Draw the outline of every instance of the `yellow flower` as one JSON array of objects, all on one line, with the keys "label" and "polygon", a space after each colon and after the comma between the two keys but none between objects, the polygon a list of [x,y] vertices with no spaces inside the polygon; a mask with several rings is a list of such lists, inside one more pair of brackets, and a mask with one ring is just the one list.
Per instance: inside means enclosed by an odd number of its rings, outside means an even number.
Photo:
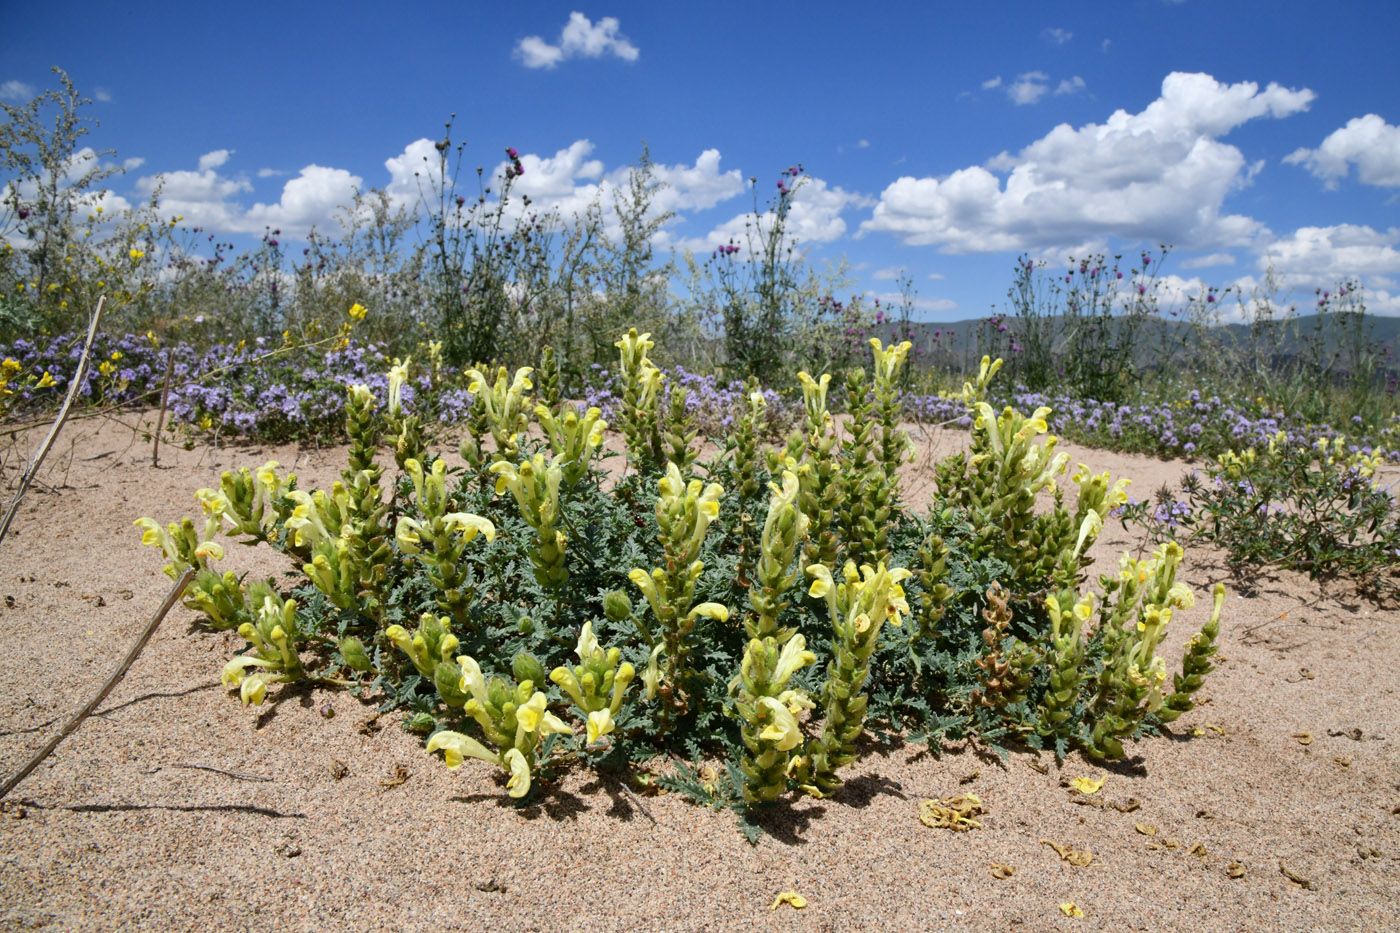
[{"label": "yellow flower", "polygon": [[758,707],[769,712],[770,722],[759,734],[760,739],[774,742],[777,749],[786,752],[795,748],[802,743],[802,733],[794,715],[779,699],[772,697],[761,697],[758,702]]},{"label": "yellow flower", "polygon": [[593,745],[603,736],[613,732],[615,728],[610,708],[607,707],[589,714],[587,725],[587,744]]},{"label": "yellow flower", "polygon": [[454,770],[460,767],[466,757],[472,757],[492,762],[497,762],[497,756],[492,754],[473,738],[457,732],[443,731],[432,736],[427,744],[428,754],[441,749],[444,753],[444,761],[448,768]]},{"label": "yellow flower", "polygon": [[348,315],[352,318],[358,320],[364,319],[367,313],[367,308],[357,302],[348,310]]},{"label": "yellow flower", "polygon": [[133,248],[129,250],[129,255],[132,260],[140,260],[145,256],[145,252],[139,249]]},{"label": "yellow flower", "polygon": [[521,751],[516,748],[511,748],[505,754],[503,763],[509,768],[511,775],[507,782],[508,795],[517,799],[524,797],[529,791],[531,784],[531,776],[528,763]]}]

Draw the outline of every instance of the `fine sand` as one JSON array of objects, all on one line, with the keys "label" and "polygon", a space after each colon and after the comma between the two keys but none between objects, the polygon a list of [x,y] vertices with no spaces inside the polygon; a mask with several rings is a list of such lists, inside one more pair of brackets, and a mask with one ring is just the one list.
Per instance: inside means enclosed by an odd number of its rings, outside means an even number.
[{"label": "fine sand", "polygon": [[[869,748],[834,800],[799,799],[767,820],[772,832],[750,847],[729,813],[697,808],[675,794],[640,797],[650,819],[616,785],[573,770],[525,810],[512,807],[496,771],[473,760],[454,773],[425,753],[422,740],[342,691],[272,691],[266,706],[246,709],[217,682],[222,663],[243,646],[237,635],[204,632],[177,606],[107,702],[5,800],[0,818],[0,929],[9,930],[1100,930],[1396,930],[1400,884],[1400,611],[1360,599],[1344,584],[1321,588],[1300,575],[1251,570],[1239,576],[1210,548],[1189,548],[1182,576],[1197,591],[1197,607],[1174,618],[1165,649],[1175,664],[1182,643],[1208,617],[1212,583],[1228,584],[1217,671],[1170,735],[1129,746],[1131,759],[1108,766],[1015,752],[1004,762],[971,746]],[[142,515],[167,521],[197,510],[192,490],[216,484],[220,470],[276,459],[299,474],[303,488],[331,481],[343,461],[340,449],[164,447],[156,470],[147,445],[113,423],[71,423],[0,550],[0,775],[16,771],[104,682],[164,597],[170,582],[131,522]],[[1133,478],[1137,498],[1179,479],[1187,464],[1067,447],[1074,461]],[[919,823],[920,800],[974,792],[986,808],[980,829],[956,833]],[[931,460],[964,442],[957,432],[918,432],[921,457],[908,476],[909,502],[926,501]],[[281,555],[230,545],[224,567],[266,576],[285,569]],[[1112,520],[1093,552],[1101,572],[1139,543]],[[1065,784],[1079,776],[1105,779],[1097,795],[1077,798]],[[1065,862],[1046,841],[1093,854],[1087,868]],[[806,908],[769,907],[786,890],[804,896]],[[992,863],[1014,866],[1011,878],[993,877]],[[1060,905],[1073,902],[1084,917],[1066,917]]]}]

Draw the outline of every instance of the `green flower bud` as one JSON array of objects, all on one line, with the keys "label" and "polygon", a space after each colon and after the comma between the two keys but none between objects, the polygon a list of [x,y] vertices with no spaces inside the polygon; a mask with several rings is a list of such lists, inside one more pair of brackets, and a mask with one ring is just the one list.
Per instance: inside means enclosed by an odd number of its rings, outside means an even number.
[{"label": "green flower bud", "polygon": [[434,671],[434,684],[440,696],[448,707],[455,709],[463,708],[470,695],[462,689],[462,682],[463,674],[461,669],[455,662],[444,660],[437,664]]},{"label": "green flower bud", "polygon": [[517,621],[517,630],[524,635],[529,635],[534,633],[535,629],[535,624],[531,618],[527,615],[521,615]]},{"label": "green flower bud", "polygon": [[347,666],[356,671],[365,672],[371,670],[371,662],[360,639],[353,636],[348,636],[340,640],[339,646],[341,654]]},{"label": "green flower bud", "polygon": [[632,605],[628,596],[622,590],[614,590],[605,595],[603,601],[604,612],[607,619],[615,623],[622,621],[630,616],[632,611]]},{"label": "green flower bud", "polygon": [[418,713],[407,720],[406,725],[409,730],[421,734],[426,734],[432,730],[436,723],[435,718],[430,713]]},{"label": "green flower bud", "polygon": [[545,673],[541,662],[528,652],[521,652],[515,655],[512,664],[512,670],[516,680],[521,683],[528,681],[534,684],[545,684]]}]

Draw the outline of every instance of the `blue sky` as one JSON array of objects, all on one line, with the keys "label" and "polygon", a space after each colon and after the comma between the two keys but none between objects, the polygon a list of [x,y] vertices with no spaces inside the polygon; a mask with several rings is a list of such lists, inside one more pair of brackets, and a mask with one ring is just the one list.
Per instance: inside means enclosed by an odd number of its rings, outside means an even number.
[{"label": "blue sky", "polygon": [[326,230],[354,187],[385,187],[407,203],[413,199],[412,173],[452,112],[468,165],[501,170],[506,146],[519,148],[526,171],[517,189],[566,216],[619,183],[646,143],[669,189],[663,203],[678,213],[657,244],[706,256],[738,228],[755,203],[767,204],[782,169],[801,162],[809,177],[797,198],[791,225],[813,263],[847,259],[856,292],[890,295],[901,270],[913,280],[924,320],[978,317],[1003,303],[1015,256],[1024,252],[1058,266],[1070,257],[1173,245],[1164,272],[1170,289],[1188,295],[1206,283],[1254,289],[1271,262],[1300,305],[1343,276],[1361,279],[1372,312],[1400,316],[1400,69],[1394,51],[1400,4],[1135,0],[1110,3],[592,3],[419,3],[392,11],[382,3],[8,4],[0,17],[0,96],[13,103],[52,84],[49,66],[63,66],[94,105],[101,127],[86,140],[130,167],[110,183],[112,207],[137,202],[163,176],[166,204],[193,222],[248,243],[268,225],[294,239],[313,225]]}]

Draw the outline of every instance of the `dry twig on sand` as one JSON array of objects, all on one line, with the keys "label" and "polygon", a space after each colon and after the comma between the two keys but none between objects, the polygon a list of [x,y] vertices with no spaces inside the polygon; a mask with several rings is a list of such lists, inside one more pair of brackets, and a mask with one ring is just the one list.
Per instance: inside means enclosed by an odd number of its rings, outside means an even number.
[{"label": "dry twig on sand", "polygon": [[123,678],[147,644],[161,622],[183,593],[186,587],[195,575],[195,568],[186,569],[171,588],[162,604],[119,666],[99,691],[72,720],[23,767],[0,787],[1,800],[43,761],[69,735],[92,713]]},{"label": "dry twig on sand", "polygon": [[0,545],[4,541],[22,499],[68,416],[72,404],[86,372],[92,347],[105,304],[105,295],[99,300],[90,322],[82,354],[70,383],[67,395],[57,417],[34,459],[21,478],[10,506],[0,524]]}]

